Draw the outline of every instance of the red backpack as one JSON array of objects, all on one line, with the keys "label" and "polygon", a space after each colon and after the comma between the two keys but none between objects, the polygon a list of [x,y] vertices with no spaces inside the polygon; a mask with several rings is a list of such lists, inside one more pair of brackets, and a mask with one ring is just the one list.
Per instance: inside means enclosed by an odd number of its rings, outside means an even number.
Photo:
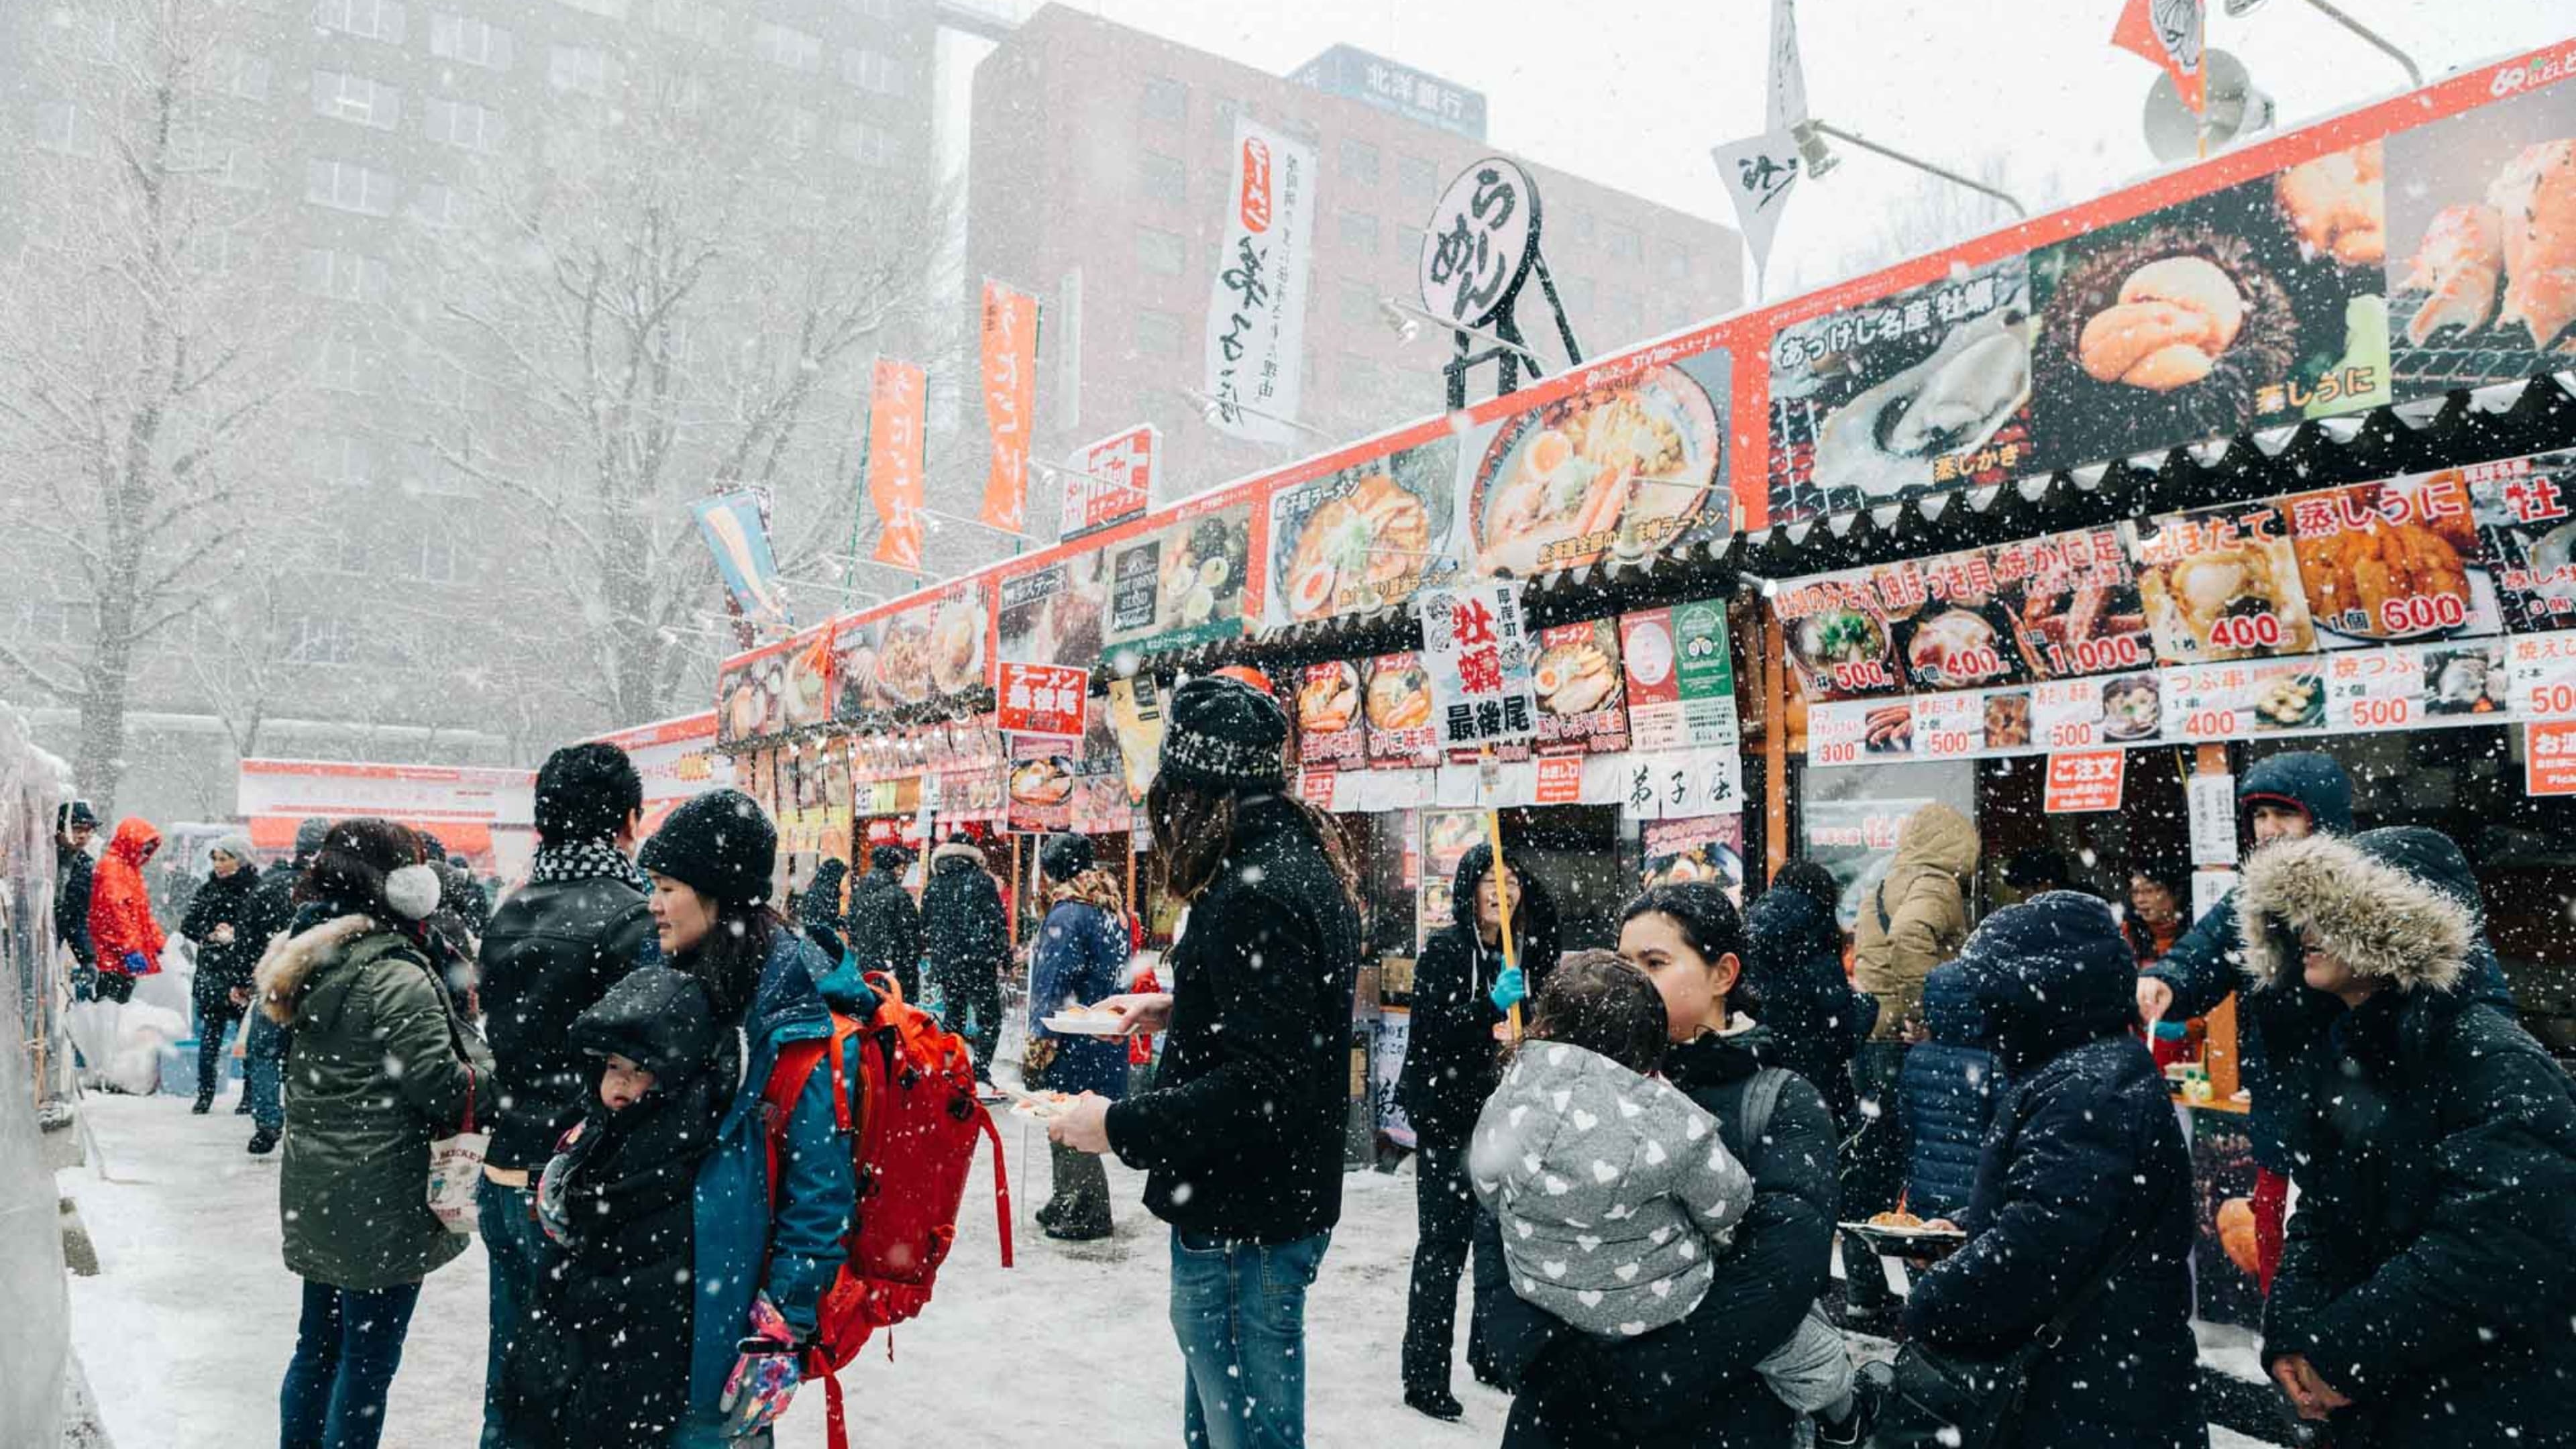
[{"label": "red backpack", "polygon": [[774,1200],[778,1158],[794,1105],[817,1068],[829,1067],[838,1123],[853,1145],[857,1207],[843,1244],[847,1258],[819,1300],[817,1337],[800,1366],[805,1377],[825,1379],[832,1449],[847,1449],[845,1409],[836,1371],[852,1361],[873,1332],[915,1318],[931,1299],[937,1270],[949,1252],[979,1136],[992,1141],[1001,1263],[1012,1264],[1009,1191],[999,1132],[976,1093],[971,1053],[965,1042],[926,1012],[905,1002],[891,977],[871,973],[866,979],[880,998],[874,1014],[864,1022],[834,1011],[830,1036],[784,1047],[767,1083],[769,1179]]}]

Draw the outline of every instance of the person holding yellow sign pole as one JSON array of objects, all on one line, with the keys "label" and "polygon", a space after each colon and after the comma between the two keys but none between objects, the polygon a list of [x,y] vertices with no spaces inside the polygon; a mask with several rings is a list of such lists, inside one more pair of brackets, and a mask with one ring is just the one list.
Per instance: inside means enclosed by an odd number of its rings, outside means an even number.
[{"label": "person holding yellow sign pole", "polygon": [[[1496,871],[1492,840],[1469,849],[1457,868],[1453,897],[1454,919],[1431,937],[1416,966],[1409,1039],[1396,1097],[1417,1137],[1418,1237],[1401,1359],[1406,1404],[1436,1419],[1456,1419],[1463,1410],[1449,1388],[1457,1298],[1477,1212],[1464,1167],[1466,1147],[1479,1112],[1500,1079],[1500,1034],[1509,1032],[1511,1010],[1538,988],[1558,956],[1558,915],[1553,901],[1537,878],[1510,865]],[[1467,1357],[1480,1378],[1491,1380],[1473,1331]]]}]

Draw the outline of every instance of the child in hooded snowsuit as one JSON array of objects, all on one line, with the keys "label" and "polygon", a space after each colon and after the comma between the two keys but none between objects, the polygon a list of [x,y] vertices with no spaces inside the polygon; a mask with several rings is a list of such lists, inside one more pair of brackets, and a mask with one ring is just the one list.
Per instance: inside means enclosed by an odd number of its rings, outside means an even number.
[{"label": "child in hooded snowsuit", "polygon": [[[1517,1296],[1586,1332],[1617,1337],[1640,1335],[1682,1320],[1700,1303],[1753,1195],[1749,1173],[1722,1144],[1715,1117],[1653,1071],[1665,1048],[1668,1018],[1661,996],[1645,973],[1608,950],[1566,954],[1536,1001],[1529,1034],[1479,1118],[1469,1151],[1468,1172],[1479,1201],[1496,1217]],[[1842,1338],[1820,1317],[1810,1313],[1790,1340],[1756,1365],[1775,1395],[1793,1408],[1843,1421],[1851,1409],[1852,1370]]]},{"label": "child in hooded snowsuit", "polygon": [[645,966],[626,976],[574,1022],[569,1040],[601,1063],[593,1104],[542,1173],[537,1209],[546,1233],[565,1250],[561,1262],[540,1281],[504,1364],[512,1444],[612,1449],[663,1442],[688,1409],[693,1243],[693,1185],[700,1159],[713,1147],[732,1076],[700,981],[668,966]]}]

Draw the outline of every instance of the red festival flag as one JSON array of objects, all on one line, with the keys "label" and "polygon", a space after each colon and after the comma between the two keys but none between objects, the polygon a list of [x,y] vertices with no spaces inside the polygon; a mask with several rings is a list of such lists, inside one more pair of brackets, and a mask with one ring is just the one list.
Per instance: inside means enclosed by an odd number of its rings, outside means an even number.
[{"label": "red festival flag", "polygon": [[918,365],[881,357],[875,362],[870,408],[866,474],[868,495],[881,527],[873,556],[876,561],[918,572],[922,565],[922,511],[924,506],[923,449],[925,373]]},{"label": "red festival flag", "polygon": [[2185,104],[2196,113],[2204,113],[2206,96],[2203,60],[2205,33],[2205,0],[2127,0],[2111,40],[2115,46],[2132,51],[2165,69],[2171,75]]},{"label": "red festival flag", "polygon": [[1010,532],[1022,532],[1026,523],[1028,452],[1031,439],[1038,307],[1034,298],[987,279],[983,287],[982,322],[982,386],[991,442],[991,466],[980,515],[984,524]]}]

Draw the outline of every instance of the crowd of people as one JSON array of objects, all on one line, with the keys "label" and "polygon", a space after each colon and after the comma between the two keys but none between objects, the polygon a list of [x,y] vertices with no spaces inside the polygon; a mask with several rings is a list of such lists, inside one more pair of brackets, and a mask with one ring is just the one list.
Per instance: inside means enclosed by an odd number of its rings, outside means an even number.
[{"label": "crowd of people", "polygon": [[[1793,862],[1743,910],[1713,882],[1652,886],[1618,912],[1615,949],[1573,949],[1547,886],[1521,862],[1479,845],[1458,863],[1452,917],[1421,952],[1399,1101],[1416,1133],[1417,1232],[1398,1378],[1404,1405],[1449,1420],[1462,1276],[1470,1372],[1512,1394],[1506,1445],[1741,1446],[1868,1443],[1912,1412],[1901,1371],[1858,1368],[1834,1319],[2019,1375],[2006,1445],[2201,1445],[2190,1258],[2201,1195],[2149,1034],[2237,993],[2255,1144],[2265,1362],[2289,1410],[2349,1446],[2567,1442],[2576,1394],[2576,1091],[2518,1024],[2459,849],[2425,828],[2353,831],[2350,784],[2325,755],[2284,754],[2245,774],[2243,887],[2193,923],[2163,873],[2135,872],[2126,911],[2048,880],[1974,921],[1975,830],[1958,811],[1927,804],[1903,824],[1891,869],[1854,895],[1821,866]],[[178,927],[194,948],[199,1113],[214,1103],[227,1030],[240,1021],[253,1153],[282,1150],[279,1226],[303,1307],[279,1395],[282,1449],[373,1446],[423,1279],[469,1246],[423,1192],[435,1142],[461,1130],[489,1133],[472,1216],[490,1266],[483,1447],[761,1445],[797,1390],[862,1200],[839,1073],[779,1074],[781,1059],[925,985],[988,1074],[1013,947],[1006,896],[969,840],[933,849],[916,906],[908,851],[881,846],[857,879],[823,871],[782,911],[775,826],[733,790],[691,798],[643,838],[641,779],[613,745],[558,749],[535,776],[535,861],[496,910],[433,840],[389,820],[308,821],[278,864],[225,836]],[[1175,690],[1147,807],[1161,889],[1186,911],[1156,983],[1132,981],[1136,917],[1084,837],[1050,836],[1038,852],[1021,1080],[1070,1100],[1052,1119],[1048,1235],[1079,1242],[1114,1232],[1109,1154],[1145,1175],[1143,1209],[1166,1225],[1186,1443],[1226,1448],[1304,1443],[1306,1299],[1341,1218],[1348,1032],[1364,936],[1360,878],[1338,825],[1289,788],[1289,717],[1268,691],[1220,676]],[[94,813],[75,802],[59,816],[55,923],[78,993],[115,1001],[163,957],[140,872],[160,837],[127,818],[93,866]],[[1957,1238],[1891,1276],[1869,1244],[1843,1233],[1841,1312],[1827,1316],[1838,1226],[1903,1204]],[[1069,1003],[1164,1038],[1152,1073],[1132,1075],[1131,1041],[1047,1027]]]}]

